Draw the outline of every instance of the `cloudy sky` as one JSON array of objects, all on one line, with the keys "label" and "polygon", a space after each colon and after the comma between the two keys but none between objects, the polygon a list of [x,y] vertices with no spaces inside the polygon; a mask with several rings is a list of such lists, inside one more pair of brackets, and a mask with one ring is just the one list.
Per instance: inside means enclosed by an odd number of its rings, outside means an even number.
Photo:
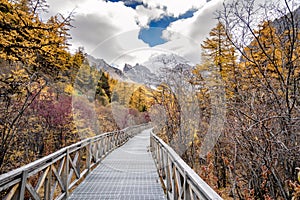
[{"label": "cloudy sky", "polygon": [[74,19],[73,24],[74,28],[71,31],[72,40],[70,42],[73,50],[83,45],[86,52],[96,57],[105,59],[109,64],[122,65],[126,62],[130,64],[141,63],[145,61],[150,56],[154,54],[165,53],[174,53],[183,57],[193,63],[198,63],[200,60],[200,44],[207,36],[209,32],[216,24],[214,12],[222,7],[223,0],[121,0],[48,0],[50,7],[49,15],[60,13],[66,15],[74,10]]}]

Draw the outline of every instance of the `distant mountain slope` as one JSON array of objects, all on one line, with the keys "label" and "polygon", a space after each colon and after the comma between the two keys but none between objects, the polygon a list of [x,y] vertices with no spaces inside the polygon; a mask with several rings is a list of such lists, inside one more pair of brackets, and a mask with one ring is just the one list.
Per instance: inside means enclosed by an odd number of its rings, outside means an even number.
[{"label": "distant mountain slope", "polygon": [[156,85],[161,82],[160,78],[165,74],[163,73],[168,73],[168,70],[176,70],[181,69],[188,70],[193,68],[193,65],[185,59],[181,57],[174,54],[161,54],[157,55],[154,55],[150,57],[148,61],[147,61],[142,64],[137,64],[133,66],[125,63],[124,66],[123,71],[108,64],[107,64],[105,60],[96,58],[90,55],[87,55],[87,58],[91,66],[95,66],[99,70],[103,70],[108,73],[109,73],[112,78],[119,80],[136,82],[136,83],[152,85]]},{"label": "distant mountain slope", "polygon": [[137,64],[134,66],[128,65],[130,64],[125,64],[124,67],[123,71],[126,77],[135,82],[141,83],[144,84],[156,85],[160,83],[161,82],[160,80],[161,76],[164,76],[164,73],[168,73],[168,70],[171,70],[180,68],[185,69],[189,69],[193,68],[192,64],[191,64],[185,59],[181,57],[174,54],[158,54],[160,55],[155,55],[150,57],[148,61],[147,61],[142,64]]},{"label": "distant mountain slope", "polygon": [[148,68],[142,65],[137,64],[134,66],[128,65],[130,64],[125,64],[123,71],[126,77],[127,77],[134,82],[140,83],[144,84],[149,82],[150,80],[150,83],[152,79],[155,78],[155,74],[151,72]]},{"label": "distant mountain slope", "polygon": [[191,67],[192,65],[189,61],[184,58],[174,54],[160,54],[158,55],[154,55],[149,58],[150,59],[141,65],[143,65],[147,67],[151,72],[156,74],[160,74],[162,69],[173,69],[179,64],[189,66]]},{"label": "distant mountain slope", "polygon": [[[283,16],[273,21],[272,23],[279,32],[279,33],[283,33],[283,32],[292,28],[291,18],[291,15],[289,14],[285,16]],[[294,23],[294,27],[293,28],[296,28],[300,29],[300,7],[297,8],[297,9],[292,12],[294,20],[293,23]]]},{"label": "distant mountain slope", "polygon": [[91,66],[95,66],[98,70],[103,70],[108,73],[109,73],[112,78],[119,80],[123,80],[127,79],[123,72],[119,69],[112,66],[106,63],[106,61],[102,59],[94,58],[93,56],[89,55],[87,55],[87,58]]}]

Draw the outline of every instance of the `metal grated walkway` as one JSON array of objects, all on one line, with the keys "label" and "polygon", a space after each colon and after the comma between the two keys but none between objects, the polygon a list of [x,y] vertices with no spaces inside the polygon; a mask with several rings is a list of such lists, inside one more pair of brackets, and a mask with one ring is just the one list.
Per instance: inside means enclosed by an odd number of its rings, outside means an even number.
[{"label": "metal grated walkway", "polygon": [[105,200],[109,199],[128,200],[154,200],[165,199],[165,197],[155,165],[150,152],[148,148],[150,144],[149,140],[150,136],[150,130],[146,130],[131,139],[125,144],[115,150],[102,161],[97,168],[92,171],[88,176],[74,191],[68,200]]}]

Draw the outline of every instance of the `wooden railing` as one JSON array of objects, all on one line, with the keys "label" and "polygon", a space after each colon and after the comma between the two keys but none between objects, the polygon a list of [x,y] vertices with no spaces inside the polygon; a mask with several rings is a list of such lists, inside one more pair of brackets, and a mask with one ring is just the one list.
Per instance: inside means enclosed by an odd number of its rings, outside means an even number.
[{"label": "wooden railing", "polygon": [[15,200],[31,199],[38,200],[42,199],[46,200],[59,199],[67,199],[70,193],[80,181],[84,179],[89,172],[108,154],[113,150],[124,143],[130,138],[149,126],[150,125],[142,125],[126,128],[122,130],[102,134],[79,142],[70,146],[64,148],[54,153],[27,165],[7,173],[0,175],[0,197],[6,200],[14,199]]},{"label": "wooden railing", "polygon": [[205,199],[214,200],[218,200],[222,199],[216,192],[195,173],[181,158],[176,152],[163,141],[153,133],[151,133],[150,142],[151,151],[157,167],[160,178],[161,176],[163,186],[165,189],[166,195],[168,200],[207,200]]}]

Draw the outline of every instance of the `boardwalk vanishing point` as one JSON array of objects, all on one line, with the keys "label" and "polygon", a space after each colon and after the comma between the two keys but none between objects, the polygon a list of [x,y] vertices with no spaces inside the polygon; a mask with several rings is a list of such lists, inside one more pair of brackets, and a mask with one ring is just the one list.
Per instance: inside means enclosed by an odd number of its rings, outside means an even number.
[{"label": "boardwalk vanishing point", "polygon": [[154,161],[149,150],[150,140],[150,130],[148,129],[135,136],[122,146],[116,149],[103,160],[96,169],[94,169],[80,185],[73,192],[69,199],[72,200],[106,200],[110,199],[131,200],[156,200],[165,199],[164,191],[163,191]]}]

